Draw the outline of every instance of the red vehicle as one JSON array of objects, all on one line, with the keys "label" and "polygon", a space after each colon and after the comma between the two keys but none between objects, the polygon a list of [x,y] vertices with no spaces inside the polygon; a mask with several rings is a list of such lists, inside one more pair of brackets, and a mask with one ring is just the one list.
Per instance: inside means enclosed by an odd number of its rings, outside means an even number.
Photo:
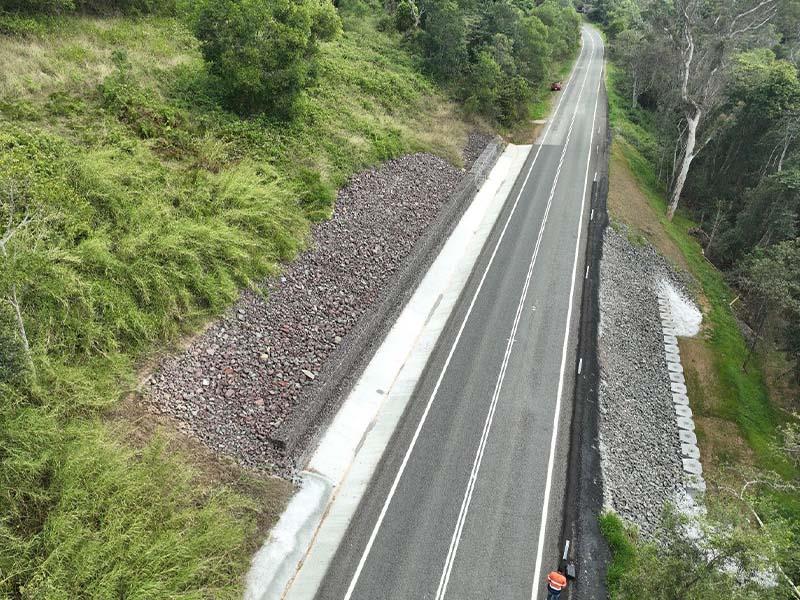
[{"label": "red vehicle", "polygon": [[555,82],[551,83],[551,91],[561,91],[562,89],[562,84],[559,80],[559,82]]}]

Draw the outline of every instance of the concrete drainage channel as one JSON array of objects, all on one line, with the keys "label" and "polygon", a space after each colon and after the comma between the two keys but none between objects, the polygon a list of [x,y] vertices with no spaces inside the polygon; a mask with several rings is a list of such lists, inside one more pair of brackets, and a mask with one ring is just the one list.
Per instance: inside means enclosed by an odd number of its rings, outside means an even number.
[{"label": "concrete drainage channel", "polygon": [[706,491],[706,485],[702,475],[702,468],[692,412],[689,406],[688,392],[683,371],[677,337],[678,332],[675,328],[670,301],[666,292],[663,288],[658,292],[658,302],[664,342],[665,357],[669,374],[675,417],[679,432],[684,478],[684,486],[691,497],[695,500]]}]

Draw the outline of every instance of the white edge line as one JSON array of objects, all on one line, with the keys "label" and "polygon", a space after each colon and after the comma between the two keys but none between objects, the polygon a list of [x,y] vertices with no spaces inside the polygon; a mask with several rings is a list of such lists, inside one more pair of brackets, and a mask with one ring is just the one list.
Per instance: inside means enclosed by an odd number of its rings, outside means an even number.
[{"label": "white edge line", "polygon": [[[584,192],[582,196],[580,214],[573,266],[570,296],[566,322],[559,382],[550,448],[547,471],[543,505],[532,588],[531,600],[537,600],[541,586],[539,580],[540,576],[548,512],[554,465],[560,410],[569,340],[575,281],[581,238],[581,233],[588,180],[589,168],[591,161],[591,145],[593,140],[600,86],[603,80],[601,75],[598,82],[589,147],[584,185]],[[604,56],[604,48],[601,43],[601,50]]]},{"label": "white edge line", "polygon": [[[421,431],[448,367],[484,282],[515,211],[522,193],[525,187],[552,125],[566,95],[562,94],[545,131],[541,139],[542,143],[538,145],[536,153],[518,193],[511,210],[498,239],[457,333],[428,402],[420,420],[379,515],[375,525],[346,592],[343,600],[350,600],[365,563],[398,485]],[[565,90],[571,83],[585,48],[582,44],[581,52],[573,68]]]}]

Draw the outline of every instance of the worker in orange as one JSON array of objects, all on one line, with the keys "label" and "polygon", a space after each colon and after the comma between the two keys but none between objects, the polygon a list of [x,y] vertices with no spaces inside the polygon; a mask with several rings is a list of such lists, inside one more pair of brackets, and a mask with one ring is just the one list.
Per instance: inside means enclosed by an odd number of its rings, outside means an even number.
[{"label": "worker in orange", "polygon": [[548,593],[547,600],[559,600],[561,593],[567,586],[567,579],[561,571],[552,571],[548,574],[547,581],[547,589]]}]

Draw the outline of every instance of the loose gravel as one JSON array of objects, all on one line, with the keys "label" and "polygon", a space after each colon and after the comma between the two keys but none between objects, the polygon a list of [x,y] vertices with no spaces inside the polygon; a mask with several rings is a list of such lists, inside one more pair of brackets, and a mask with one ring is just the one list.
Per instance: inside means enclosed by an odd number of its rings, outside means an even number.
[{"label": "loose gravel", "polygon": [[[174,417],[179,427],[221,455],[230,456],[244,466],[286,475],[292,471],[291,457],[280,455],[269,441],[270,435],[309,394],[313,383],[327,359],[343,342],[365,311],[382,299],[382,292],[465,174],[440,157],[420,153],[385,162],[381,167],[356,174],[339,193],[332,219],[313,228],[307,250],[286,266],[282,276],[266,281],[262,295],[246,289],[233,307],[203,333],[192,340],[187,350],[163,360],[148,382],[142,398],[152,411]],[[473,133],[463,153],[468,169],[491,138]]]},{"label": "loose gravel", "polygon": [[677,289],[685,290],[685,285],[664,258],[650,244],[630,243],[624,225],[607,227],[604,236],[600,278],[600,317],[599,340],[600,384],[599,388],[601,457],[604,485],[605,503],[628,520],[639,525],[645,535],[653,534],[658,525],[665,502],[677,502],[682,496],[682,472],[681,451],[665,357],[658,303],[659,283],[669,279]]}]

